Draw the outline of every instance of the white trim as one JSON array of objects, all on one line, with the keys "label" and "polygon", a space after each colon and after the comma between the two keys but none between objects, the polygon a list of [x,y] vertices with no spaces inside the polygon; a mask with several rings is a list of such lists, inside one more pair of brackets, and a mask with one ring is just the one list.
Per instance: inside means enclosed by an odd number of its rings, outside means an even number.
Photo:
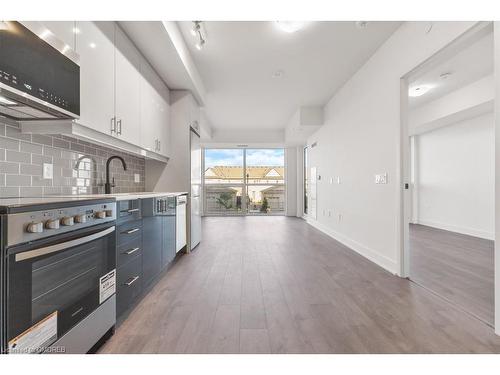
[{"label": "white trim", "polygon": [[399,276],[399,266],[394,260],[382,255],[375,250],[368,247],[348,237],[333,230],[316,220],[309,218],[305,218],[307,223],[339,242],[346,246],[350,249],[361,255],[391,273]]},{"label": "white trim", "polygon": [[490,240],[494,240],[495,236],[493,232],[489,232],[472,228],[456,226],[449,224],[423,220],[419,220],[414,223],[418,224],[448,231],[471,236]]}]

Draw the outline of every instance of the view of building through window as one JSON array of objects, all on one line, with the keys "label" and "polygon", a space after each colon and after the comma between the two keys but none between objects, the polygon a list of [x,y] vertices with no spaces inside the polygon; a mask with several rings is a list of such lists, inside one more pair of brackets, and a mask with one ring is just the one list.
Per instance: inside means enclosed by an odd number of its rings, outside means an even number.
[{"label": "view of building through window", "polygon": [[284,155],[284,149],[205,149],[204,157],[205,161],[204,181],[205,185],[205,214],[283,214],[285,210]]}]

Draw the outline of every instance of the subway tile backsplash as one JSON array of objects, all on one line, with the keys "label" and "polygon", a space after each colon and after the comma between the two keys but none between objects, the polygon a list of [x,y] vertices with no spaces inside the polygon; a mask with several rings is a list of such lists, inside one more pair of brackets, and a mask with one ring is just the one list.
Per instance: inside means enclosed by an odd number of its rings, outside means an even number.
[{"label": "subway tile backsplash", "polygon": [[[75,139],[60,135],[23,134],[16,123],[0,118],[0,197],[20,197],[75,194],[93,194],[104,193],[105,171],[105,164],[108,157],[114,155],[122,156],[127,164],[127,171],[123,170],[121,164],[118,160],[113,160],[110,168],[111,176],[115,178],[114,193],[140,192],[145,190],[145,162],[144,158],[128,154],[80,140]],[[53,164],[53,179],[47,179],[43,178],[43,163]],[[140,174],[140,183],[134,183],[134,174]],[[76,169],[77,162],[81,157],[81,161]]]}]

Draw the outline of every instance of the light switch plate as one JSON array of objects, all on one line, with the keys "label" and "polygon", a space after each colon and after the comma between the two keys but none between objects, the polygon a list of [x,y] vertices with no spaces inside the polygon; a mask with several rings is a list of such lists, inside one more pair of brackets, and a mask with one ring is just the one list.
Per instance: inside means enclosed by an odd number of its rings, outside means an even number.
[{"label": "light switch plate", "polygon": [[134,176],[134,182],[136,183],[140,183],[140,174],[135,173]]},{"label": "light switch plate", "polygon": [[52,179],[53,177],[53,164],[47,163],[43,163],[43,178],[46,179]]}]

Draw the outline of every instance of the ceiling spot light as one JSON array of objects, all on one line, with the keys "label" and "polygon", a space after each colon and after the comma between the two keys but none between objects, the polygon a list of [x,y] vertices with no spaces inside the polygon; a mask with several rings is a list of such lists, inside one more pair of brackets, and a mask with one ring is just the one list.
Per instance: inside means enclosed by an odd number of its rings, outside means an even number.
[{"label": "ceiling spot light", "polygon": [[206,33],[202,23],[202,21],[193,21],[193,26],[191,30],[190,31],[191,34],[199,40],[197,42],[194,47],[200,50],[203,48],[206,43]]},{"label": "ceiling spot light", "polygon": [[195,47],[199,50],[201,50],[203,47],[205,43],[205,40],[201,39],[203,40],[200,40],[197,44],[196,42]]},{"label": "ceiling spot light", "polygon": [[306,24],[306,22],[302,21],[274,21],[276,26],[282,31],[283,31],[287,33],[293,33],[298,31],[304,28]]},{"label": "ceiling spot light", "polygon": [[411,97],[417,97],[421,96],[425,94],[432,89],[432,86],[426,85],[422,85],[420,86],[414,86],[409,88],[408,95]]},{"label": "ceiling spot light", "polygon": [[96,44],[92,42],[89,44],[89,47],[94,49],[95,47],[96,49]]}]

